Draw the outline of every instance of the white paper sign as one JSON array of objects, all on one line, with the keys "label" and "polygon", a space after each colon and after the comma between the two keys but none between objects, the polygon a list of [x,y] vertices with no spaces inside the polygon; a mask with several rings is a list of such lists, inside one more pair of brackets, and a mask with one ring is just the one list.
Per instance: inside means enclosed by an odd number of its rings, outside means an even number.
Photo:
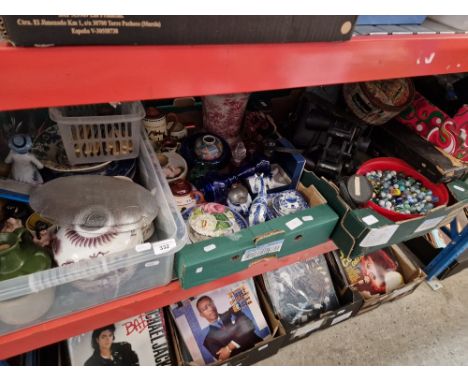
[{"label": "white paper sign", "polygon": [[376,217],[372,215],[369,215],[364,217],[363,216],[362,220],[365,223],[370,226],[378,222],[379,221]]},{"label": "white paper sign", "polygon": [[263,256],[267,254],[273,253],[281,251],[282,245],[284,241],[284,238],[283,240],[279,240],[253,248],[251,248],[245,251],[241,259],[241,261],[246,261],[259,257]]},{"label": "white paper sign", "polygon": [[325,319],[321,319],[321,320],[311,322],[299,328],[292,332],[292,334],[291,338],[296,338],[304,336],[311,332],[320,328]]},{"label": "white paper sign", "polygon": [[216,245],[215,244],[211,244],[209,245],[204,247],[204,251],[207,252],[209,252],[215,249],[216,249]]},{"label": "white paper sign", "polygon": [[302,225],[303,224],[301,220],[299,218],[295,218],[290,221],[286,223],[287,227],[291,230],[293,230],[298,227]]},{"label": "white paper sign", "polygon": [[434,228],[446,217],[444,216],[440,217],[434,218],[431,219],[428,219],[419,225],[414,232],[416,233]]},{"label": "white paper sign", "polygon": [[331,325],[333,325],[342,321],[350,317],[353,312],[351,311],[347,313],[337,317],[333,320],[332,319]]},{"label": "white paper sign", "polygon": [[370,247],[387,244],[391,238],[398,228],[398,225],[389,225],[379,228],[375,228],[370,230],[366,237],[361,241],[360,246],[363,247]]},{"label": "white paper sign", "polygon": [[153,250],[156,255],[162,254],[168,252],[172,249],[176,247],[176,242],[174,238],[164,240],[153,244]]}]

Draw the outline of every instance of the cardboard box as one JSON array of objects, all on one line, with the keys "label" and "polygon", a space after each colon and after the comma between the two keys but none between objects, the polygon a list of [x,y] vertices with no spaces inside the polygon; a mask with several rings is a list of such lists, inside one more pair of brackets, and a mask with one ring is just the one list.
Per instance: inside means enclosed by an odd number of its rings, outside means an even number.
[{"label": "cardboard box", "polygon": [[[210,364],[210,366],[244,366],[251,365],[262,360],[275,355],[284,344],[287,338],[286,332],[280,321],[276,318],[264,295],[258,294],[259,302],[263,313],[272,333],[272,338],[258,343],[251,349],[228,359],[222,362],[220,361]],[[184,355],[183,344],[180,338],[174,321],[167,309],[165,309],[168,332],[168,336],[172,343],[176,361],[178,366],[193,366]]]},{"label": "cardboard box", "polygon": [[395,122],[386,126],[382,126],[373,130],[372,141],[383,156],[396,156],[405,161],[415,168],[434,183],[447,182],[463,178],[468,172],[468,163],[465,163],[450,155],[426,140],[407,127]]},{"label": "cardboard box", "polygon": [[346,256],[353,258],[395,244],[423,235],[435,228],[445,225],[453,219],[462,209],[468,205],[468,188],[467,184],[459,180],[446,184],[454,201],[449,205],[436,207],[421,217],[397,222],[392,221],[370,208],[360,208],[352,209],[341,197],[337,186],[323,177],[319,178],[312,172],[304,172],[302,180],[314,185],[323,196],[327,199],[328,203],[340,217],[340,221],[335,228],[331,238]]},{"label": "cardboard box", "polygon": [[285,216],[280,217],[242,230],[230,236],[215,238],[201,242],[186,245],[177,255],[175,269],[178,277],[183,288],[186,289],[215,280],[246,269],[253,263],[267,257],[282,257],[316,246],[329,240],[331,234],[338,220],[338,216],[331,208],[319,192],[306,180],[302,179],[304,187],[298,189],[306,196],[313,207]]},{"label": "cardboard box", "polygon": [[[426,279],[426,275],[411,259],[412,255],[408,248],[403,245],[393,245],[387,250],[391,250],[395,256],[400,266],[401,272],[405,281],[405,285],[389,293],[373,295],[369,298],[364,298],[363,303],[358,313],[358,315],[365,313],[376,308],[384,303],[395,301],[414,292],[415,289]],[[341,261],[338,251],[333,251],[336,261]],[[346,277],[346,273],[343,267],[341,267],[341,272],[343,272],[343,276]],[[346,259],[346,261],[355,261],[359,259]],[[351,289],[355,289],[352,285]]]},{"label": "cardboard box", "polygon": [[268,16],[200,15],[163,16],[141,15],[112,16],[106,15],[82,16],[77,15],[71,16],[18,16],[0,16],[0,36],[3,32],[3,37],[14,45],[23,46],[79,45],[140,45],[163,44],[218,44],[241,43],[279,43],[347,40],[351,38],[356,16],[284,16],[272,15]]},{"label": "cardboard box", "polygon": [[[281,319],[276,315],[276,318],[280,320],[283,326],[286,330],[287,336],[285,344],[293,343],[309,336],[316,331],[325,329],[331,326],[344,321],[356,315],[363,303],[363,300],[359,293],[350,288],[346,279],[340,270],[341,264],[336,262],[334,255],[331,252],[325,255],[338,299],[340,303],[340,308],[335,310],[326,312],[320,315],[318,319],[310,321],[300,326],[293,325]],[[256,278],[258,294],[268,301],[269,306],[272,306],[265,284],[261,276]]]}]

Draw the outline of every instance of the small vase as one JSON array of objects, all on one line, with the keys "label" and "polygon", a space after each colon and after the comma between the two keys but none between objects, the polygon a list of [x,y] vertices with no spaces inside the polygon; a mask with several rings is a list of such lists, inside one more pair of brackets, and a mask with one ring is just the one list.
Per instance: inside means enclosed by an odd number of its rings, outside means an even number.
[{"label": "small vase", "polygon": [[238,93],[234,94],[214,95],[202,97],[203,105],[203,116],[204,126],[207,131],[219,135],[227,141],[232,148],[239,138],[242,122],[250,93]]}]

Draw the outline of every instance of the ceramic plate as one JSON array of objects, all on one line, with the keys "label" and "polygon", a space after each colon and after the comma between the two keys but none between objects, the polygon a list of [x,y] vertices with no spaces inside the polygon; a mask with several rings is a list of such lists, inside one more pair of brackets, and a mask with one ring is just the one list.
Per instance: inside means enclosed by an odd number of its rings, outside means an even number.
[{"label": "ceramic plate", "polygon": [[295,212],[303,210],[308,208],[308,204],[300,193],[295,190],[288,190],[279,193],[272,198],[272,207],[274,211],[277,216],[281,216],[288,215]]},{"label": "ceramic plate", "polygon": [[187,174],[187,163],[184,158],[180,155],[174,152],[165,152],[157,154],[160,164],[165,175],[167,180],[170,182],[174,181],[178,179],[185,179]]},{"label": "ceramic plate", "polygon": [[225,236],[239,231],[249,226],[242,216],[228,207],[217,203],[206,203],[204,204],[195,206],[188,209],[183,212],[182,215],[188,226],[189,237],[192,242],[197,242],[209,239],[215,237]]},{"label": "ceramic plate", "polygon": [[61,137],[58,131],[58,125],[53,125],[44,129],[35,139],[33,144],[32,153],[43,163],[45,167],[53,171],[63,173],[71,172],[70,173],[90,172],[105,168],[107,166],[112,162],[109,161],[100,163],[96,163],[75,165],[71,165],[68,161]]}]

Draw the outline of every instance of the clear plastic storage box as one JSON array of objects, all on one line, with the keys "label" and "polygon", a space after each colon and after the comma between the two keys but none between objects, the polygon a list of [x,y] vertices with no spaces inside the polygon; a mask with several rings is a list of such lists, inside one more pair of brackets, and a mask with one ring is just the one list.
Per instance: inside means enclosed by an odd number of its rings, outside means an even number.
[{"label": "clear plastic storage box", "polygon": [[[108,301],[167,284],[172,280],[174,256],[185,244],[187,240],[186,226],[175,205],[167,182],[145,132],[141,130],[140,153],[138,160],[141,183],[154,195],[154,202],[159,211],[154,223],[154,233],[148,242],[138,245],[133,249],[35,273],[0,282],[0,334],[4,334],[108,302]],[[102,287],[96,292],[89,292],[82,286],[89,282],[94,282],[99,279],[103,280]]]}]

